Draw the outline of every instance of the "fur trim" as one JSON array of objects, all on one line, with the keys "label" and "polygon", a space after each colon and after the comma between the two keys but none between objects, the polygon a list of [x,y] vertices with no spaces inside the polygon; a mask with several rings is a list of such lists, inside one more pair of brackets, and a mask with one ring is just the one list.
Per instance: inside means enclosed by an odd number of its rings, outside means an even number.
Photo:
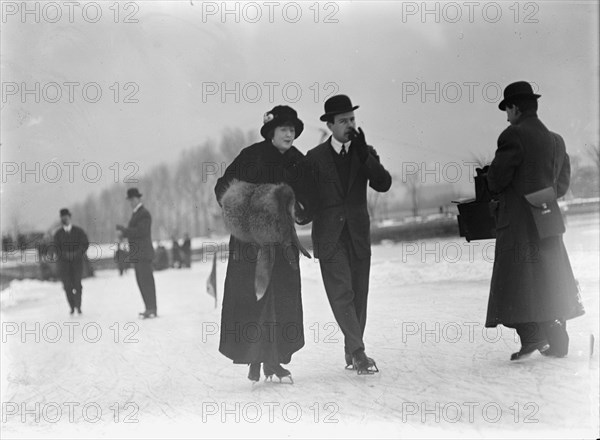
[{"label": "fur trim", "polygon": [[[254,184],[233,179],[221,199],[222,211],[225,224],[230,233],[241,241],[257,244],[260,248],[256,271],[255,283],[257,298],[262,298],[270,281],[271,273],[274,262],[272,249],[273,245],[281,245],[286,248],[294,244],[307,258],[312,257],[300,243],[297,236],[294,223],[295,213],[295,197],[292,188],[286,184]],[[298,269],[298,261],[292,261],[293,266]]]}]

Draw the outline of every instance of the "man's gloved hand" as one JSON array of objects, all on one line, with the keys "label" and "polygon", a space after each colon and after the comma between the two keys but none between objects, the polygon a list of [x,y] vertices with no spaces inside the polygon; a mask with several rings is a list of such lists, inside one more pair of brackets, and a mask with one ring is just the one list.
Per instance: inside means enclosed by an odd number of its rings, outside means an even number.
[{"label": "man's gloved hand", "polygon": [[310,216],[308,212],[302,203],[296,200],[295,205],[295,220],[297,224],[302,225],[308,224],[311,220]]},{"label": "man's gloved hand", "polygon": [[359,126],[358,131],[352,127],[351,141],[352,139],[352,146],[356,148],[359,160],[364,163],[367,160],[369,152],[363,130]]}]

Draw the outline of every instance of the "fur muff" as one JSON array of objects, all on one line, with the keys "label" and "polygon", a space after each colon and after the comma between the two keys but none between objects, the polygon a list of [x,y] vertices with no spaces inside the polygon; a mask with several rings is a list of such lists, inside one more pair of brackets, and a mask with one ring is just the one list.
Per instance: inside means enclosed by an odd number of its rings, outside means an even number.
[{"label": "fur muff", "polygon": [[[257,259],[255,279],[256,296],[258,300],[262,298],[269,284],[274,263],[273,252],[274,246],[281,245],[285,250],[294,245],[308,258],[312,257],[300,243],[295,228],[294,220],[295,216],[295,198],[293,190],[286,184],[254,184],[234,179],[224,193],[221,199],[222,212],[226,227],[231,234],[241,241],[256,244],[259,249]],[[297,259],[293,258],[290,262],[295,269],[299,268]]]}]

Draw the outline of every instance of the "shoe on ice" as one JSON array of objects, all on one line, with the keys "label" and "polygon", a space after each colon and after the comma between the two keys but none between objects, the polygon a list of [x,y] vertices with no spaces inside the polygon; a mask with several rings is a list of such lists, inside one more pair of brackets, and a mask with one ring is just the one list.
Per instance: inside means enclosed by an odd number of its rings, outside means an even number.
[{"label": "shoe on ice", "polygon": [[551,346],[546,350],[542,351],[541,350],[541,354],[548,357],[552,357],[563,358],[567,356],[568,352],[563,350],[558,350]]},{"label": "shoe on ice", "polygon": [[345,360],[346,364],[345,369],[350,370],[354,370],[353,359],[351,354],[349,353],[345,353]]},{"label": "shoe on ice", "polygon": [[147,311],[143,313],[140,313],[141,318],[144,319],[155,318],[157,317],[157,313],[153,311]]},{"label": "shoe on ice", "polygon": [[519,351],[512,354],[510,360],[512,361],[521,359],[530,356],[535,350],[539,350],[543,355],[550,347],[546,340],[540,341],[523,345]]},{"label": "shoe on ice", "polygon": [[248,379],[252,381],[253,382],[258,382],[260,379],[260,368],[261,364],[259,363],[251,363],[249,368]]},{"label": "shoe on ice", "polygon": [[271,380],[272,382],[273,374],[279,378],[279,382],[282,383],[284,378],[290,379],[289,380],[292,385],[294,383],[290,371],[284,368],[279,364],[270,364],[266,363],[263,365],[263,369],[265,376],[265,381]]},{"label": "shoe on ice", "polygon": [[354,370],[356,370],[358,375],[366,374],[368,375],[377,373],[379,371],[374,360],[366,356],[364,350],[360,349],[355,351],[352,357],[353,361],[353,366]]}]

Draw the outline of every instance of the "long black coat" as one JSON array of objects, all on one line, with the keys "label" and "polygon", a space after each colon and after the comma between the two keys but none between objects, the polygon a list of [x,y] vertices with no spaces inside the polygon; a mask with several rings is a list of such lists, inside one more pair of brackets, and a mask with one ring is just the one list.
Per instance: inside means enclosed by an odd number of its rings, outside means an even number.
[{"label": "long black coat", "polygon": [[549,186],[553,186],[558,197],[562,197],[568,189],[570,178],[570,162],[562,137],[549,131],[533,112],[522,116],[517,125],[509,126],[499,137],[495,157],[489,168],[487,179],[490,190],[498,195],[499,205],[496,219],[497,233],[495,256],[488,307],[486,327],[494,327],[499,324],[509,325],[518,323],[541,322],[557,319],[571,319],[584,313],[567,253],[561,235],[540,240],[529,208],[523,196]]},{"label": "long black coat", "polygon": [[154,250],[151,235],[151,216],[148,210],[142,205],[137,211],[133,213],[127,227],[123,231],[123,235],[128,238],[129,246],[129,254],[128,258],[129,262],[134,263],[142,261],[152,261],[154,256]]},{"label": "long black coat", "polygon": [[364,258],[371,255],[370,229],[370,221],[367,205],[367,185],[379,192],[387,192],[391,186],[392,180],[390,174],[381,164],[378,156],[373,148],[369,147],[369,154],[365,162],[361,163],[355,151],[350,147],[351,160],[349,180],[347,192],[344,192],[332,155],[331,136],[327,141],[310,150],[301,164],[296,184],[300,200],[305,203],[313,221],[312,236],[315,258],[326,259],[332,255],[343,228],[346,223],[357,257]]},{"label": "long black coat", "polygon": [[83,229],[74,225],[71,226],[71,230],[68,234],[61,226],[54,234],[54,243],[58,261],[60,266],[70,264],[82,265],[84,257],[89,245],[88,238]]},{"label": "long black coat", "polygon": [[[220,352],[237,363],[269,362],[286,364],[290,362],[292,354],[304,346],[303,314],[301,298],[300,272],[291,265],[291,255],[284,255],[281,248],[277,247],[271,281],[263,298],[257,302],[254,285],[257,250],[257,245],[242,242],[231,235],[229,245],[229,258],[225,282],[221,323]],[[303,158],[303,154],[294,147],[282,154],[268,140],[244,148],[217,182],[215,189],[216,197],[219,202],[232,179],[258,184],[285,182],[291,184],[295,174],[294,167]],[[298,258],[298,249],[293,257]]]}]

